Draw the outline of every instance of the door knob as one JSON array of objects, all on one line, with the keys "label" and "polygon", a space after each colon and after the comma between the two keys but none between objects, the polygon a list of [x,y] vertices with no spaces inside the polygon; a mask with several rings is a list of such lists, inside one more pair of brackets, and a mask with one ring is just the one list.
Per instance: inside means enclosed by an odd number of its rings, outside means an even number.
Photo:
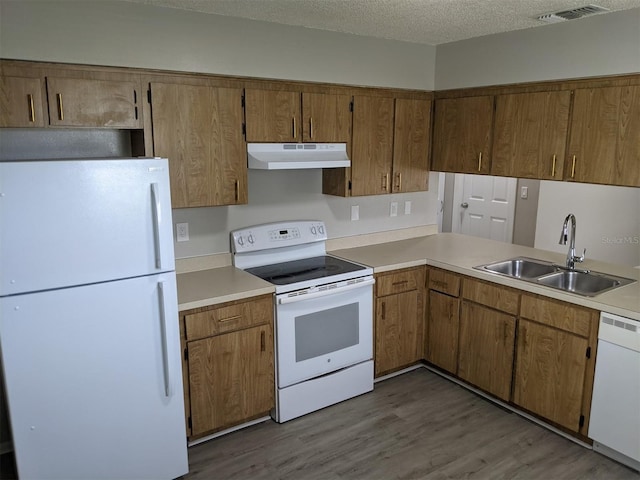
[{"label": "door knob", "polygon": [[469,207],[467,206],[469,206],[467,202],[462,202],[460,206],[463,208],[465,208],[465,209]]}]

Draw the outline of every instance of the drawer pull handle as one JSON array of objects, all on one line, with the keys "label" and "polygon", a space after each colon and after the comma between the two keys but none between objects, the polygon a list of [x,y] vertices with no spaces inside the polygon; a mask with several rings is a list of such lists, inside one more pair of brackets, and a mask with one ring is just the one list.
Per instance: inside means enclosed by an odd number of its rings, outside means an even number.
[{"label": "drawer pull handle", "polygon": [[480,152],[478,158],[478,170],[480,173],[482,166],[482,152]]},{"label": "drawer pull handle", "polygon": [[553,155],[552,162],[552,171],[551,176],[554,177],[555,177],[556,167],[556,155]]},{"label": "drawer pull handle", "polygon": [[295,139],[297,136],[296,119],[294,115],[292,118],[292,137]]},{"label": "drawer pull handle", "polygon": [[237,315],[229,317],[219,319],[219,322],[227,322],[237,320],[242,318],[242,315]]},{"label": "drawer pull handle", "polygon": [[237,180],[235,182],[235,202],[238,203],[239,203],[240,191],[240,182],[241,181]]},{"label": "drawer pull handle", "polygon": [[572,158],[572,165],[571,174],[571,178],[574,178],[575,174],[576,159],[576,155],[573,155]]},{"label": "drawer pull handle", "polygon": [[264,352],[266,348],[265,333],[263,330],[261,333],[261,352]]},{"label": "drawer pull handle", "polygon": [[57,100],[58,112],[59,120],[62,121],[64,120],[63,103],[62,94],[57,92],[56,96]]},{"label": "drawer pull handle", "polygon": [[310,132],[310,139],[313,139],[313,118],[311,117],[309,118]]},{"label": "drawer pull handle", "polygon": [[393,281],[392,286],[396,286],[403,285],[408,283],[408,280],[404,280],[400,281],[394,282]]},{"label": "drawer pull handle", "polygon": [[395,176],[397,177],[397,181],[396,185],[397,191],[401,191],[402,189],[402,178],[401,173],[399,173]]},{"label": "drawer pull handle", "polygon": [[34,102],[32,94],[28,94],[29,114],[29,122],[33,123],[35,120]]}]

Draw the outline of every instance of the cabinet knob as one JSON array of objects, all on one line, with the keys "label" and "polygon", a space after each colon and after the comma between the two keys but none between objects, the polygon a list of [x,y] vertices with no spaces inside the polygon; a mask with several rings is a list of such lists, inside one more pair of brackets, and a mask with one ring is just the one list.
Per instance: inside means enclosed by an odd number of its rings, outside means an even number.
[{"label": "cabinet knob", "polygon": [[462,202],[460,206],[463,208],[466,208],[464,209],[468,208],[469,204],[466,202]]}]

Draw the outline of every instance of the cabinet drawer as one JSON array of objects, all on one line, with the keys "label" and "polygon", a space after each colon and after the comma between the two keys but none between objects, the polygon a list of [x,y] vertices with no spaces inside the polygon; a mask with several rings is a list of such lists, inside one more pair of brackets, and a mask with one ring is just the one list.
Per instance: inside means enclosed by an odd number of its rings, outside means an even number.
[{"label": "cabinet drawer", "polygon": [[422,289],[424,285],[425,271],[424,267],[406,269],[388,274],[381,275],[376,278],[376,296],[379,297],[418,289]]},{"label": "cabinet drawer", "polygon": [[458,298],[460,290],[460,278],[458,275],[438,269],[430,269],[429,274],[429,289],[438,291]]},{"label": "cabinet drawer", "polygon": [[518,307],[519,293],[515,291],[502,286],[492,285],[471,279],[465,278],[463,282],[463,298],[467,299],[479,304],[483,305],[515,315],[518,313]]},{"label": "cabinet drawer", "polygon": [[271,296],[267,295],[246,301],[229,302],[203,311],[185,315],[186,340],[191,341],[233,331],[271,322],[273,311],[273,301]]},{"label": "cabinet drawer", "polygon": [[522,299],[520,311],[520,316],[527,319],[585,337],[589,337],[590,333],[591,325],[597,325],[598,311],[572,305],[567,303],[530,295],[522,295]]}]

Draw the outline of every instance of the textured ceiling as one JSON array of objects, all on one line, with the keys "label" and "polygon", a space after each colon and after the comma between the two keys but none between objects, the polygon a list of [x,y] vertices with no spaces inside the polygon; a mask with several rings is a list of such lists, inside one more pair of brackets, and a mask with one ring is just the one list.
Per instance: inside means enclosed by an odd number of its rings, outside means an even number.
[{"label": "textured ceiling", "polygon": [[[434,45],[497,33],[547,25],[535,19],[538,15],[590,5],[587,0],[126,0],[133,2],[271,22],[360,35]],[[616,11],[640,7],[640,0],[594,0],[594,4]]]}]

